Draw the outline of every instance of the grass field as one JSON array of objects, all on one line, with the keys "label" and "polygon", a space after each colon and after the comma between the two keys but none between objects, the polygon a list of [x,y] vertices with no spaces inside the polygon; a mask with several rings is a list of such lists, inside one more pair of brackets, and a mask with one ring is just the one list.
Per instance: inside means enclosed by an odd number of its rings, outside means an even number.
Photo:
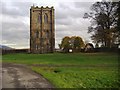
[{"label": "grass field", "polygon": [[114,87],[115,88],[119,87],[118,74],[118,56],[117,54],[109,53],[71,53],[67,54],[59,53],[54,53],[52,54],[13,54],[3,55],[3,62],[17,63],[21,64],[25,64],[29,65],[32,70],[36,72],[41,74],[52,83],[55,87],[64,88],[110,88]]}]

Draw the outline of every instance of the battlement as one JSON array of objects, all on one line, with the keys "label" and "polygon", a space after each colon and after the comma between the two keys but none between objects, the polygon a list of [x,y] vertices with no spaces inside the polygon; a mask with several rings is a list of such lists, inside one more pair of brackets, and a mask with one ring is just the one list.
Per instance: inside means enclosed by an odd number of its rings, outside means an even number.
[{"label": "battlement", "polygon": [[34,6],[35,5],[31,6],[31,9],[54,9],[53,5],[52,7],[45,6],[47,7],[40,6],[42,7]]}]

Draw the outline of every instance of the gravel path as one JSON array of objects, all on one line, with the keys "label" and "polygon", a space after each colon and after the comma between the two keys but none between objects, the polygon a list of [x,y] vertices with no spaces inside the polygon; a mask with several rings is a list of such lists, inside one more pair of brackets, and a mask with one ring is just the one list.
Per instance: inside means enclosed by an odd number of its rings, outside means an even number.
[{"label": "gravel path", "polygon": [[17,64],[13,64],[6,63],[2,64],[2,88],[54,88],[52,84],[51,84],[44,78],[40,75],[34,72],[26,66]]}]

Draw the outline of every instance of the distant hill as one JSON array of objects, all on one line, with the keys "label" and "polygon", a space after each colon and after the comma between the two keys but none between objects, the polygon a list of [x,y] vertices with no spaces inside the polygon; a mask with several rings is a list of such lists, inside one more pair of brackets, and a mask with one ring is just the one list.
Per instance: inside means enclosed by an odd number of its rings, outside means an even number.
[{"label": "distant hill", "polygon": [[15,49],[4,45],[0,45],[0,49],[6,50],[10,50]]}]

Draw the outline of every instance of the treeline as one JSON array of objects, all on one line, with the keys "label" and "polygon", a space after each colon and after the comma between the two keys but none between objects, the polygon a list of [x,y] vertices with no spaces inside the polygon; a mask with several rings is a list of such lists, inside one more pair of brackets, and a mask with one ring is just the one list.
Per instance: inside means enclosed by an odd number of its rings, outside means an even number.
[{"label": "treeline", "polygon": [[70,52],[90,52],[88,53],[93,52],[118,52],[120,49],[117,47],[116,46],[114,47],[108,48],[110,47],[104,47],[102,46],[100,47],[97,45],[94,46],[92,43],[85,43],[83,39],[82,38],[78,36],[74,36],[70,37],[68,36],[66,36],[62,39],[61,44],[58,44],[61,52],[67,53]]}]

